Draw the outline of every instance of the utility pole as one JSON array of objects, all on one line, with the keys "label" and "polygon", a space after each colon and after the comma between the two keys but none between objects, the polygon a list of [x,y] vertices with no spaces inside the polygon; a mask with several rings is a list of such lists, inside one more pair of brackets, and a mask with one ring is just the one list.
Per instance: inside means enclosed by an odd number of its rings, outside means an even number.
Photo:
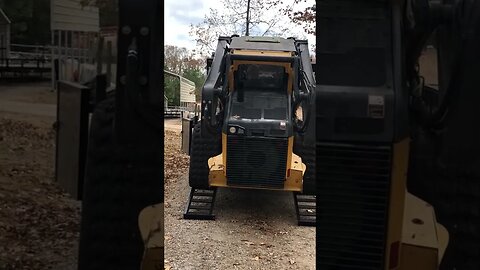
[{"label": "utility pole", "polygon": [[250,0],[248,0],[247,5],[247,12],[246,27],[246,34],[244,35],[249,36],[249,24],[250,20],[249,16],[250,6]]}]

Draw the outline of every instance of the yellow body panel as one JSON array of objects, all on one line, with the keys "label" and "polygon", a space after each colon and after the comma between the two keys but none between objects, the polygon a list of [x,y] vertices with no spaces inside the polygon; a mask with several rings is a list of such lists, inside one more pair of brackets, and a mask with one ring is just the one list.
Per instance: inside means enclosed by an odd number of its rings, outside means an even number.
[{"label": "yellow body panel", "polygon": [[[398,143],[394,144],[393,149],[392,174],[390,193],[390,199],[387,240],[385,256],[386,258],[385,269],[389,270],[392,269],[399,269],[399,263],[396,267],[390,268],[390,256],[392,244],[401,242],[402,236],[402,228],[405,202],[406,188],[406,182],[408,169],[409,151],[409,146],[410,140],[406,139]],[[399,252],[401,252],[401,246],[400,244]]]},{"label": "yellow body panel", "polygon": [[402,244],[402,253],[400,263],[401,267],[399,268],[402,270],[438,270],[437,261],[437,254],[436,250],[428,248],[417,246],[410,245],[406,244]]},{"label": "yellow body panel", "polygon": [[448,233],[444,227],[437,223],[433,207],[424,201],[416,197],[409,193],[406,193],[404,218],[403,219],[402,246],[401,245],[400,270],[437,270],[441,262],[445,250],[448,243]]},{"label": "yellow body panel", "polygon": [[[433,207],[420,199],[407,192],[407,179],[409,155],[409,148],[410,140],[406,139],[393,146],[392,174],[390,194],[390,199],[387,242],[385,249],[386,260],[385,269],[410,270],[436,270],[439,266],[444,252],[448,243],[448,233],[444,227],[437,223],[435,216]],[[391,248],[394,243],[399,244],[398,254],[391,254]],[[398,257],[396,266],[390,265],[391,255]]]},{"label": "yellow body panel", "polygon": [[144,253],[140,269],[143,270],[153,270],[163,268],[164,260],[164,206],[163,203],[161,204],[152,205],[145,208],[140,212],[138,220],[139,229],[144,242]]},{"label": "yellow body panel", "polygon": [[222,152],[223,156],[222,154],[223,160],[222,158],[223,163],[221,164],[226,164],[227,160],[227,149],[226,151],[227,143],[227,136],[226,134],[222,132]]},{"label": "yellow body panel", "polygon": [[283,189],[259,188],[255,187],[237,186],[230,186],[227,184],[226,171],[226,167],[223,162],[223,155],[221,154],[216,156],[209,159],[208,164],[210,170],[209,175],[209,185],[213,187],[234,187],[239,188],[260,189],[279,190],[301,192],[303,191],[303,176],[306,169],[306,164],[302,163],[301,159],[298,155],[292,154],[292,160],[291,158],[290,168],[291,168],[289,177],[286,177],[285,183]]},{"label": "yellow body panel", "polygon": [[299,156],[293,153],[291,153],[291,161],[288,165],[290,166],[290,174],[286,179],[284,187],[284,189],[282,190],[291,191],[303,192],[303,176],[306,170],[307,169],[305,164],[304,164]]},{"label": "yellow body panel", "polygon": [[285,175],[287,176],[288,172],[289,168],[290,170],[292,166],[293,152],[293,142],[294,138],[293,136],[288,139],[287,154],[287,159]]}]

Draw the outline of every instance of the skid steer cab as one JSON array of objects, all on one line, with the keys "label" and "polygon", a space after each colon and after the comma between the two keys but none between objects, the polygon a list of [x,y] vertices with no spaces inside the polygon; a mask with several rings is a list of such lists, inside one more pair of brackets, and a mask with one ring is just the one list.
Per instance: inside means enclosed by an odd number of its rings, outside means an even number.
[{"label": "skid steer cab", "polygon": [[[200,121],[193,126],[190,145],[190,164],[189,183],[192,189],[203,189],[210,190],[220,187],[279,190],[296,192],[304,194],[314,194],[314,153],[314,128],[311,120],[314,108],[314,76],[307,42],[274,37],[233,37],[220,37],[214,57],[207,62],[208,75],[202,91],[202,100]],[[198,196],[191,195],[191,200]]]}]

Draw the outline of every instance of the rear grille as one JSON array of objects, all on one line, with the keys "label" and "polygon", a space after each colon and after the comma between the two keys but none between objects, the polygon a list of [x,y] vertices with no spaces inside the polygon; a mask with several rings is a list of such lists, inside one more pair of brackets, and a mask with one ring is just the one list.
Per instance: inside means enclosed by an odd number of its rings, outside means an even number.
[{"label": "rear grille", "polygon": [[385,146],[334,144],[323,143],[317,145],[317,171],[318,175],[317,186],[317,253],[319,265],[319,269],[370,269],[375,270],[384,269],[386,239],[388,222],[388,214],[391,172],[391,146]]},{"label": "rear grille", "polygon": [[269,138],[265,137],[259,138],[252,138],[229,135],[227,139],[227,166],[226,171],[228,184],[235,186],[268,187],[266,188],[283,188],[285,177],[287,157],[288,138]]}]

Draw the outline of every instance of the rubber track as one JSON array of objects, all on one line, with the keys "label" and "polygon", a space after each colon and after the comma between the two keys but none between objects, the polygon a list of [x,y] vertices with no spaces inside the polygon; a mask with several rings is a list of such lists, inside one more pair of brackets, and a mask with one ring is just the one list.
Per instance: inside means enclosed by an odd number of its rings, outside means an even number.
[{"label": "rubber track", "polygon": [[207,137],[201,136],[201,125],[199,121],[194,127],[192,134],[192,138],[190,155],[189,178],[189,183],[190,187],[194,188],[203,189],[209,189],[208,180],[209,171],[208,164],[208,159],[221,153],[221,139],[220,134]]},{"label": "rubber track", "polygon": [[442,173],[443,177],[438,180],[435,210],[440,223],[446,227],[449,232],[450,240],[444,259],[444,266],[443,264],[441,270],[461,270],[480,269],[480,189],[480,179],[471,175],[467,175],[459,173]]}]

